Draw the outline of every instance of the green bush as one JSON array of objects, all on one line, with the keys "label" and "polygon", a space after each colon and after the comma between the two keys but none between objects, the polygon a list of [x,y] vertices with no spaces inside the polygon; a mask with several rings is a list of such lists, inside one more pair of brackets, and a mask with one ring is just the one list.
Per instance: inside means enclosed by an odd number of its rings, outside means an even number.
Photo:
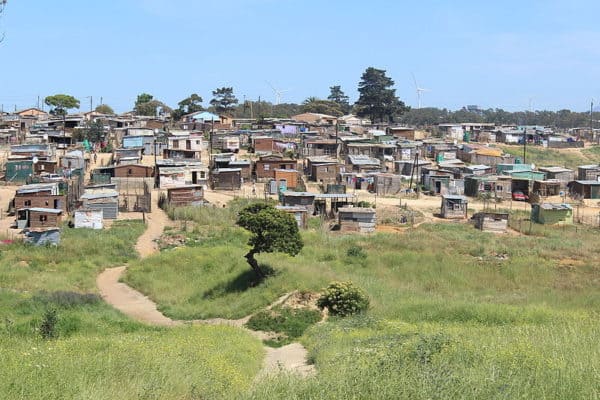
[{"label": "green bush", "polygon": [[52,339],[57,337],[58,335],[57,329],[56,329],[58,321],[58,317],[56,309],[50,308],[45,311],[39,330],[40,334],[43,339]]},{"label": "green bush", "polygon": [[367,258],[367,255],[363,248],[357,245],[354,245],[349,248],[348,249],[346,255],[349,257],[361,258],[363,259]]},{"label": "green bush", "polygon": [[268,332],[273,332],[282,334],[281,336],[267,341],[267,344],[273,347],[278,347],[290,343],[295,339],[303,335],[307,328],[316,323],[321,319],[321,314],[318,310],[304,309],[297,309],[285,307],[278,307],[271,310],[262,311],[252,316],[246,325],[249,329]]},{"label": "green bush", "polygon": [[327,307],[329,311],[332,315],[343,316],[348,316],[365,311],[369,306],[369,299],[366,293],[360,288],[348,280],[347,282],[332,282],[318,300],[317,305],[321,308]]}]

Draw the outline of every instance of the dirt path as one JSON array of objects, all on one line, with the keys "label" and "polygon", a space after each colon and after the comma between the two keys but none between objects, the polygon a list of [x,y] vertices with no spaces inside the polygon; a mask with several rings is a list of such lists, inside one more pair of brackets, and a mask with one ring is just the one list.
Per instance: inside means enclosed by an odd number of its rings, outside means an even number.
[{"label": "dirt path", "polygon": [[[212,319],[187,321],[173,320],[162,314],[157,308],[157,304],[140,292],[119,281],[127,266],[108,268],[98,275],[97,283],[101,296],[106,302],[130,317],[140,322],[152,325],[165,326],[178,326],[186,324],[201,324],[228,325],[241,328],[261,340],[268,338],[269,334],[265,332],[253,331],[244,327],[245,323],[250,319],[251,315],[235,320],[216,318]],[[264,347],[266,352],[262,370],[257,377],[258,378],[274,374],[283,371],[299,373],[303,376],[315,373],[314,366],[307,363],[307,351],[300,343],[294,343],[278,348]],[[159,251],[156,241],[161,235],[165,227],[171,223],[168,217],[157,205],[158,191],[153,192],[153,212],[146,214],[147,229],[139,238],[136,244],[136,248],[142,259]],[[285,294],[267,308],[282,304],[292,294]]]}]

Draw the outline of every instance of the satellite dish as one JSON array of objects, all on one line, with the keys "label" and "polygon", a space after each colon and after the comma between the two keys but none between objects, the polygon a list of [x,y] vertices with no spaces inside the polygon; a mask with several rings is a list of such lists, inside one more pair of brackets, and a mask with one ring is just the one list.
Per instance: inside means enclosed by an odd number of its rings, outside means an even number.
[{"label": "satellite dish", "polygon": [[37,164],[39,160],[38,159],[37,157],[33,157],[32,159],[32,163],[35,164]]}]

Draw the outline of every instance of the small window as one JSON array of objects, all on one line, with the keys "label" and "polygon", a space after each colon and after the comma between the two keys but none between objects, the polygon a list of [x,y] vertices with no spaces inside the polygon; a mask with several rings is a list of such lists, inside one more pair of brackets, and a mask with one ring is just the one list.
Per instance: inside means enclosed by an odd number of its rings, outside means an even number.
[{"label": "small window", "polygon": [[49,206],[49,201],[45,201],[45,205],[48,206]]},{"label": "small window", "polygon": [[31,200],[25,200],[24,202],[24,206],[31,206]]},{"label": "small window", "polygon": [[179,148],[179,140],[173,140],[173,148]]},{"label": "small window", "polygon": [[199,140],[197,140],[195,141],[196,145],[200,145],[201,143],[201,141]]},{"label": "small window", "polygon": [[129,168],[127,173],[128,175],[132,175],[133,174],[133,170],[130,168]]},{"label": "small window", "polygon": [[201,179],[205,179],[206,177],[206,172],[204,171],[200,171],[200,175]]},{"label": "small window", "polygon": [[270,164],[264,164],[264,169],[265,171],[269,171],[270,169]]},{"label": "small window", "polygon": [[47,215],[40,215],[39,217],[39,221],[42,222],[46,222],[47,220]]}]

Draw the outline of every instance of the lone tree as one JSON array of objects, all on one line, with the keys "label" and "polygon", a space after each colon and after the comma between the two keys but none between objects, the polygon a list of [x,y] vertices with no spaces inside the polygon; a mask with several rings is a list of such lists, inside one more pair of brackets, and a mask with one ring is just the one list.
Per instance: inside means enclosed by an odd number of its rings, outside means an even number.
[{"label": "lone tree", "polygon": [[219,88],[212,92],[213,98],[210,103],[215,109],[217,113],[222,114],[228,115],[232,115],[235,110],[238,100],[233,93],[233,87],[223,87]]},{"label": "lone tree", "polygon": [[337,104],[342,112],[342,113],[346,114],[350,112],[351,108],[349,101],[349,97],[342,91],[341,86],[337,85],[330,87],[330,94],[327,99],[328,100],[333,102]]},{"label": "lone tree", "polygon": [[385,70],[369,67],[363,74],[359,83],[358,88],[360,95],[356,103],[357,111],[357,115],[361,117],[369,117],[373,124],[377,120],[382,122],[387,121],[393,122],[395,115],[399,115],[408,110],[404,103],[398,99],[393,88],[394,84],[393,80],[385,75]]},{"label": "lone tree", "polygon": [[80,104],[79,100],[72,96],[63,94],[57,94],[55,95],[46,97],[44,101],[46,105],[52,107],[50,113],[54,115],[63,116],[67,114],[67,109],[79,108]]},{"label": "lone tree", "polygon": [[263,279],[267,276],[260,267],[254,256],[258,253],[262,253],[281,252],[293,256],[297,255],[303,247],[303,242],[299,232],[297,223],[292,215],[276,209],[271,205],[261,203],[257,203],[248,206],[241,210],[238,217],[237,224],[251,232],[253,234],[247,243],[252,247],[245,257],[248,263],[255,272],[259,279]]}]

